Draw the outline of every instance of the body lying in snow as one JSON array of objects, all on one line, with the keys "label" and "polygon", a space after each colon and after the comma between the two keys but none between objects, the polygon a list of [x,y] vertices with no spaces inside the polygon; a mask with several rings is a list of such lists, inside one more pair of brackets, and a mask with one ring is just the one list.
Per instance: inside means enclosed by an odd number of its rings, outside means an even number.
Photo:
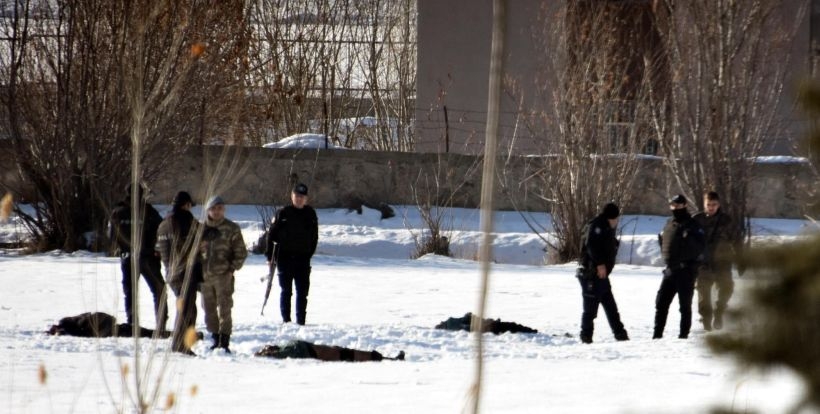
[{"label": "body lying in snow", "polygon": [[282,346],[274,345],[267,345],[259,351],[254,356],[270,357],[282,359],[289,358],[301,359],[308,358],[316,359],[324,361],[342,361],[355,362],[370,361],[393,360],[404,360],[405,353],[401,350],[395,358],[385,357],[377,351],[364,351],[336,346],[319,345],[304,341],[297,340],[293,340]]},{"label": "body lying in snow", "polygon": [[[507,332],[512,333],[537,333],[538,331],[532,328],[513,322],[507,322],[496,319],[483,319],[481,327],[483,332],[491,332],[494,334],[498,334]],[[473,315],[468,312],[462,317],[451,317],[435,326],[436,329],[453,330],[461,330],[470,331]]]},{"label": "body lying in snow", "polygon": [[[109,314],[101,312],[90,312],[63,318],[56,325],[52,325],[47,332],[49,335],[64,335],[82,337],[133,337],[135,328],[140,337],[150,338],[155,336],[155,331],[150,329],[139,327],[135,327],[129,323],[117,324],[115,317]],[[169,337],[170,333],[166,331],[158,333],[157,337],[161,338],[165,338]]]}]

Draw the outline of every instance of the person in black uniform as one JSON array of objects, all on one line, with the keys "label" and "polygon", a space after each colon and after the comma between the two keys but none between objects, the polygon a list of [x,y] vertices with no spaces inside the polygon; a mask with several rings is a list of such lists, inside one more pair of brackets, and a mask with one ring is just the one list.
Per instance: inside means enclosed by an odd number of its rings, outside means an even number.
[{"label": "person in black uniform", "polygon": [[280,309],[283,322],[291,322],[291,307],[292,287],[295,283],[296,293],[296,322],[300,325],[305,325],[307,300],[310,285],[311,259],[316,250],[318,239],[318,220],[315,210],[307,204],[308,187],[304,184],[300,183],[293,188],[291,195],[292,205],[285,207],[278,211],[269,231],[267,240],[266,255],[269,266],[278,267],[278,276],[281,289],[280,302]]},{"label": "person in black uniform", "polygon": [[679,338],[683,339],[687,338],[691,328],[692,302],[698,267],[702,261],[705,247],[705,238],[701,226],[692,218],[687,209],[687,199],[682,195],[677,195],[668,201],[673,215],[666,224],[659,238],[662,256],[666,266],[663,272],[663,278],[656,299],[656,309],[653,339],[662,338],[667,318],[669,308],[674,297],[677,293],[681,312]]},{"label": "person in black uniform", "polygon": [[[118,203],[112,212],[110,219],[109,235],[112,240],[116,242],[121,264],[125,311],[128,325],[135,324],[134,293],[133,289],[135,285],[133,277],[143,276],[153,296],[156,325],[156,330],[160,332],[165,331],[167,316],[166,294],[165,289],[166,285],[161,273],[160,257],[155,250],[158,228],[162,219],[157,210],[145,200],[145,190],[141,184],[135,195],[130,183],[126,188],[126,196],[124,200]],[[132,228],[131,207],[132,197],[138,197],[142,219],[137,222],[137,231],[141,233],[140,237],[140,249],[136,275],[132,274],[131,232]]]},{"label": "person in black uniform", "polygon": [[583,303],[580,338],[583,343],[592,343],[592,337],[594,326],[593,322],[597,315],[599,305],[603,306],[608,322],[616,340],[623,341],[630,339],[620,318],[616,302],[612,293],[609,276],[614,268],[619,242],[616,236],[616,230],[620,211],[617,205],[613,203],[607,203],[599,215],[589,222],[584,228],[581,256],[579,260],[579,267],[577,275],[582,289]]}]

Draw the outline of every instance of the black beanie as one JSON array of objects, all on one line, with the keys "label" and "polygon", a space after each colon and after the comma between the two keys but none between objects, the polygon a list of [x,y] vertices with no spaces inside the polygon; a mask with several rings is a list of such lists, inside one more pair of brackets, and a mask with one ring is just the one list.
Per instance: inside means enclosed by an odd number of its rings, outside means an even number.
[{"label": "black beanie", "polygon": [[620,214],[620,210],[618,206],[614,203],[610,202],[611,203],[606,204],[603,209],[601,214],[604,218],[609,219],[614,219],[618,218]]}]

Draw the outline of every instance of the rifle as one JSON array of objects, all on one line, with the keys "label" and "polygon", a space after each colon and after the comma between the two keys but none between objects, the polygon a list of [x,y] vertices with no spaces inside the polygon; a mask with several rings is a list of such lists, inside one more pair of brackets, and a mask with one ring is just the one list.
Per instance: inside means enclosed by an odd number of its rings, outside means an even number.
[{"label": "rifle", "polygon": [[260,314],[264,317],[264,309],[268,300],[271,290],[272,286],[272,282],[276,265],[275,261],[272,260],[270,265],[268,274],[264,277],[267,279],[267,283],[261,312]]}]

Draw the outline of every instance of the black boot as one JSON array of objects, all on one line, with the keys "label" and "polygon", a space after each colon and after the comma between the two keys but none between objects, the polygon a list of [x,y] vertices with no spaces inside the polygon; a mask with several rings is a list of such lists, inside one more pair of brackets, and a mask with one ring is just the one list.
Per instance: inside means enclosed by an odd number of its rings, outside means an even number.
[{"label": "black boot", "polygon": [[231,353],[231,352],[229,348],[230,338],[230,334],[221,334],[220,337],[219,347],[224,349],[226,353]]},{"label": "black boot", "polygon": [[582,343],[586,344],[590,344],[593,342],[591,334],[587,334],[581,333],[580,335],[580,339]]},{"label": "black boot", "polygon": [[212,334],[213,343],[210,349],[213,350],[221,346],[221,335],[216,333]]},{"label": "black boot", "polygon": [[716,311],[714,315],[714,320],[713,325],[714,329],[720,330],[723,326],[723,311]]},{"label": "black boot", "polygon": [[625,330],[614,334],[615,339],[618,341],[628,341],[629,339],[627,332]]}]

